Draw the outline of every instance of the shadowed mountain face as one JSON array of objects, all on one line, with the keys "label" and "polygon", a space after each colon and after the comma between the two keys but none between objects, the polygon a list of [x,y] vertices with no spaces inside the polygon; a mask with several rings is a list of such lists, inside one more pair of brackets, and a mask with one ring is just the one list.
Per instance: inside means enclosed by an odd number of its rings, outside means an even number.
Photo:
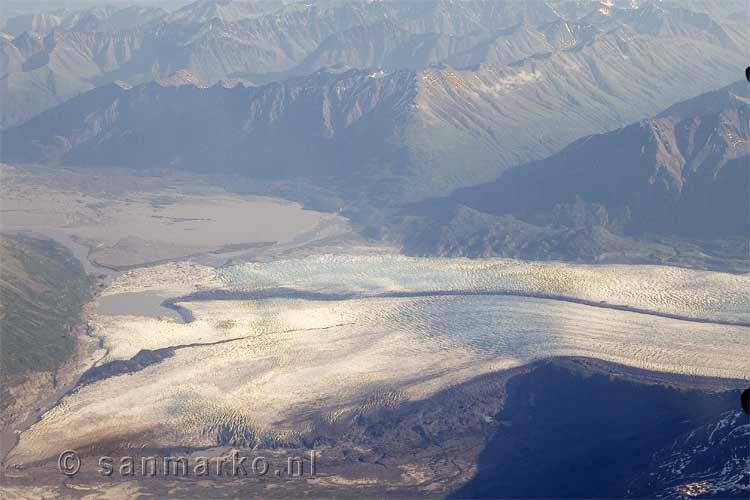
[{"label": "shadowed mountain face", "polygon": [[[419,213],[430,215],[434,224],[424,231],[426,238],[414,237],[408,243],[413,250],[452,254],[515,251],[537,258],[547,256],[594,259],[609,252],[637,253],[637,244],[631,239],[658,235],[675,237],[694,242],[713,240],[737,241],[735,256],[742,259],[749,221],[747,198],[750,186],[750,88],[745,81],[678,104],[655,117],[609,133],[582,138],[548,159],[510,169],[493,183],[458,191],[448,198],[423,208]],[[640,252],[664,252],[657,246],[643,246]]]},{"label": "shadowed mountain face", "polygon": [[[588,133],[643,117],[629,107],[638,98],[644,107],[664,107],[676,101],[729,82],[728,77],[744,60],[747,35],[735,18],[702,12],[700,4],[676,5],[646,2],[636,10],[626,1],[614,5],[566,1],[422,0],[414,2],[386,1],[251,2],[226,0],[201,0],[170,14],[151,8],[103,8],[29,16],[9,20],[6,27],[11,34],[0,38],[0,73],[4,105],[0,127],[17,125],[38,113],[92,88],[121,79],[131,86],[186,70],[210,85],[223,80],[237,80],[256,85],[307,74],[328,66],[393,71],[404,69],[423,70],[434,64],[465,70],[455,91],[470,90],[474,97],[468,105],[508,110],[511,118],[532,128],[544,125],[535,122],[524,100],[539,94],[546,109],[595,105],[602,116]],[[497,91],[522,84],[529,86],[529,94],[521,95],[517,107],[497,100]],[[577,123],[579,113],[568,113],[564,118]],[[576,137],[567,137],[555,144],[558,148]],[[611,110],[603,102],[624,104]],[[475,126],[494,126],[482,118]],[[476,70],[480,85],[473,85]],[[516,162],[524,157],[508,157]]]},{"label": "shadowed mountain face", "polygon": [[[165,86],[153,83],[127,90],[115,84],[99,88],[43,114],[20,127],[9,131],[4,135],[5,158],[26,161],[59,162],[72,165],[147,167],[173,166],[203,172],[237,172],[256,177],[281,179],[305,177],[314,179],[363,176],[372,164],[388,165],[388,155],[394,155],[396,163],[404,163],[395,135],[405,125],[413,104],[416,87],[414,73],[404,72],[377,79],[366,72],[351,71],[341,74],[323,72],[307,77],[257,88],[215,86],[204,90],[191,85]],[[375,171],[373,177],[387,173]]]},{"label": "shadowed mountain face", "polygon": [[744,498],[742,481],[743,461],[740,457],[747,456],[746,425],[742,427],[735,392],[706,392],[612,378],[596,371],[588,372],[570,363],[543,365],[530,373],[517,376],[509,382],[504,407],[495,418],[499,423],[496,433],[479,458],[479,470],[475,478],[452,496],[462,498],[684,498],[701,494],[729,498]]}]

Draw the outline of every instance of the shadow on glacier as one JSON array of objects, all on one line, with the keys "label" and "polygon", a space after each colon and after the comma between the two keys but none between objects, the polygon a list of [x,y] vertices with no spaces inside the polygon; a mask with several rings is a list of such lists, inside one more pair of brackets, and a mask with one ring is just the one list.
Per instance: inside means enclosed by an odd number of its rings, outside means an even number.
[{"label": "shadow on glacier", "polygon": [[[703,429],[716,429],[715,424],[738,407],[737,393],[731,391],[721,392],[700,388],[680,388],[663,381],[655,383],[642,370],[629,370],[641,374],[634,380],[617,377],[570,362],[540,364],[536,369],[512,378],[508,383],[504,407],[495,417],[497,430],[479,456],[477,473],[473,479],[452,494],[453,498],[655,498],[680,482],[690,482],[681,475],[715,468],[717,475],[744,443],[739,435],[716,447],[684,446]],[[694,452],[698,449],[711,448],[707,454],[696,455],[695,462],[676,472],[676,484],[673,470],[660,470],[665,461],[654,458]]]}]

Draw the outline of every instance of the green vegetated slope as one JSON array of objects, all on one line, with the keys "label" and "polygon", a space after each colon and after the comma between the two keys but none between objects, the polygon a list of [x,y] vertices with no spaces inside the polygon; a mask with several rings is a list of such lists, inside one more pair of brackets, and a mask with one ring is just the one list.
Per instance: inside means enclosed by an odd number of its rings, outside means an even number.
[{"label": "green vegetated slope", "polygon": [[[90,297],[90,282],[81,265],[69,251],[58,243],[23,237],[3,235],[0,240],[0,389],[4,392],[29,372],[42,372],[55,370],[70,356],[74,348],[74,339],[70,332],[80,319],[81,308]],[[2,397],[3,407],[10,403],[9,398]]]}]

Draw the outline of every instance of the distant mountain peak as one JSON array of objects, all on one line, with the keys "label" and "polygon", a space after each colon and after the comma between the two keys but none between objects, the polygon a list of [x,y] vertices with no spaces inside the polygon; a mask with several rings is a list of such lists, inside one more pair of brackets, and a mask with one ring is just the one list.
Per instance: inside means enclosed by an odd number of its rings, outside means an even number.
[{"label": "distant mountain peak", "polygon": [[198,0],[179,9],[169,16],[169,22],[185,24],[198,24],[207,22],[217,19],[227,22],[233,22],[245,19],[252,19],[267,14],[284,7],[289,2],[285,1],[271,0]]},{"label": "distant mountain peak", "polygon": [[244,84],[241,80],[235,79],[229,79],[227,80],[222,80],[217,83],[217,85],[223,87],[221,88],[230,89],[234,88],[238,86],[245,86]]},{"label": "distant mountain peak", "polygon": [[200,88],[208,88],[209,86],[199,78],[189,71],[182,69],[163,79],[159,79],[158,82],[161,86],[176,86],[191,85]]}]

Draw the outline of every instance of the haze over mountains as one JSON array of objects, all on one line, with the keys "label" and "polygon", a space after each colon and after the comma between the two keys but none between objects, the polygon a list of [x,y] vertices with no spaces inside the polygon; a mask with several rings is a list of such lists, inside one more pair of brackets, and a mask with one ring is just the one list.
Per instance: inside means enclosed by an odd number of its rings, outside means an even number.
[{"label": "haze over mountains", "polygon": [[168,13],[161,8],[136,6],[118,7],[107,5],[100,7],[93,7],[88,9],[78,10],[59,9],[49,13],[40,13],[16,16],[6,20],[3,30],[6,34],[16,37],[26,32],[43,36],[55,31],[92,32],[114,32],[133,29],[139,26],[164,18]]},{"label": "haze over mountains", "polygon": [[[646,81],[636,85],[655,86],[646,93],[672,102],[650,103],[661,106],[731,81],[725,78],[739,63],[748,36],[737,18],[716,17],[678,5],[645,2],[637,9],[629,8],[633,2],[583,4],[570,1],[425,0],[416,2],[320,1],[314,3],[216,0],[200,0],[174,12],[145,7],[94,8],[11,18],[5,26],[9,34],[0,39],[3,106],[2,127],[12,126],[79,93],[118,79],[134,85],[186,70],[208,84],[236,78],[248,84],[260,84],[306,74],[331,65],[360,68],[421,70],[438,63],[457,68],[478,67],[479,78],[506,80],[528,73],[562,88],[552,106],[571,102],[590,90],[619,98],[637,97],[641,92],[627,89],[645,73],[662,76],[664,83]],[[504,73],[496,77],[490,70],[502,68]],[[473,71],[466,72],[466,80],[473,80]],[[634,118],[624,116],[618,126]],[[681,88],[687,80],[693,88]]]}]

